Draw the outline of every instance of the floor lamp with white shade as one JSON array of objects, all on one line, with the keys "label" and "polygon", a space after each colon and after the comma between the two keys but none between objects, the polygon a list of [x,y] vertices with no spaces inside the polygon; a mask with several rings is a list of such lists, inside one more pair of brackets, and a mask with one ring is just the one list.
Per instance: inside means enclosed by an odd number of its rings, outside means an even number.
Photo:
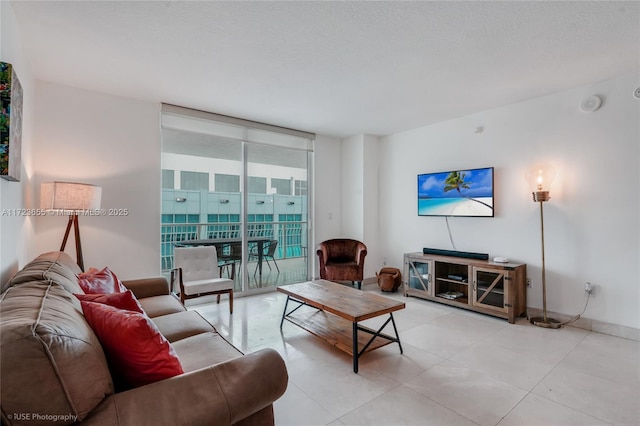
[{"label": "floor lamp with white shade", "polygon": [[78,213],[87,212],[94,212],[100,210],[101,194],[101,187],[89,184],[70,182],[59,182],[47,182],[41,184],[41,192],[40,205],[42,209],[53,210],[69,215],[67,227],[61,244],[60,251],[64,251],[71,227],[73,226],[75,239],[77,264],[83,272],[84,269],[83,257],[79,230]]}]

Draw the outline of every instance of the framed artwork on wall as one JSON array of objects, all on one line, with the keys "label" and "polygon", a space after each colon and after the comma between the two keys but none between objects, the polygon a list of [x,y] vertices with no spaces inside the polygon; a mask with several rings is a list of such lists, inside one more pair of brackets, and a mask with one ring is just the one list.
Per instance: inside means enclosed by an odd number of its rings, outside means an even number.
[{"label": "framed artwork on wall", "polygon": [[21,167],[22,112],[23,98],[23,92],[22,87],[15,73],[11,64],[4,62],[0,62],[0,177],[7,180],[14,181],[20,181]]}]

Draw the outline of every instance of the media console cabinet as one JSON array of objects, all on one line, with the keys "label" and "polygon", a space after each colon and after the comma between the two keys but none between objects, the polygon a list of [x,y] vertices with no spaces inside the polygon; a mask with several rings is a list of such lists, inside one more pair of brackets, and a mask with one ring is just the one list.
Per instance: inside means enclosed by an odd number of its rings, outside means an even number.
[{"label": "media console cabinet", "polygon": [[498,263],[487,260],[481,260],[458,257],[434,255],[418,253],[405,253],[404,258],[403,287],[405,296],[413,296],[506,319],[513,324],[517,316],[526,316],[526,264],[510,263]]}]

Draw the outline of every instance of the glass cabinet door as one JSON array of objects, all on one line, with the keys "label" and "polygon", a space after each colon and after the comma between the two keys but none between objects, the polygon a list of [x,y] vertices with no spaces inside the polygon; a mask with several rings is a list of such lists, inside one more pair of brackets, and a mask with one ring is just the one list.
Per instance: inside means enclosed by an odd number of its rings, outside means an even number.
[{"label": "glass cabinet door", "polygon": [[508,287],[507,282],[509,279],[507,271],[485,269],[477,267],[474,270],[474,305],[481,306],[503,312],[508,312]]},{"label": "glass cabinet door", "polygon": [[405,284],[408,290],[414,290],[423,291],[430,295],[432,293],[431,289],[432,285],[432,262],[426,261],[419,261],[410,259],[406,259],[406,264],[407,270],[405,273]]}]

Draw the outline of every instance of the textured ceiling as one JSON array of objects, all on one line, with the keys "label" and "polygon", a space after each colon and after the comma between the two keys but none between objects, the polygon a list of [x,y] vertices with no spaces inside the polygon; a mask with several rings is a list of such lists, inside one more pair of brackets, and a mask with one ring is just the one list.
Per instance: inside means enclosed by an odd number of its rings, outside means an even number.
[{"label": "textured ceiling", "polygon": [[37,79],[145,100],[169,103],[327,135],[344,136],[365,133],[381,135],[402,131],[582,85],[611,78],[640,67],[640,2],[491,2],[145,2],[34,2],[12,1],[33,73]]}]

